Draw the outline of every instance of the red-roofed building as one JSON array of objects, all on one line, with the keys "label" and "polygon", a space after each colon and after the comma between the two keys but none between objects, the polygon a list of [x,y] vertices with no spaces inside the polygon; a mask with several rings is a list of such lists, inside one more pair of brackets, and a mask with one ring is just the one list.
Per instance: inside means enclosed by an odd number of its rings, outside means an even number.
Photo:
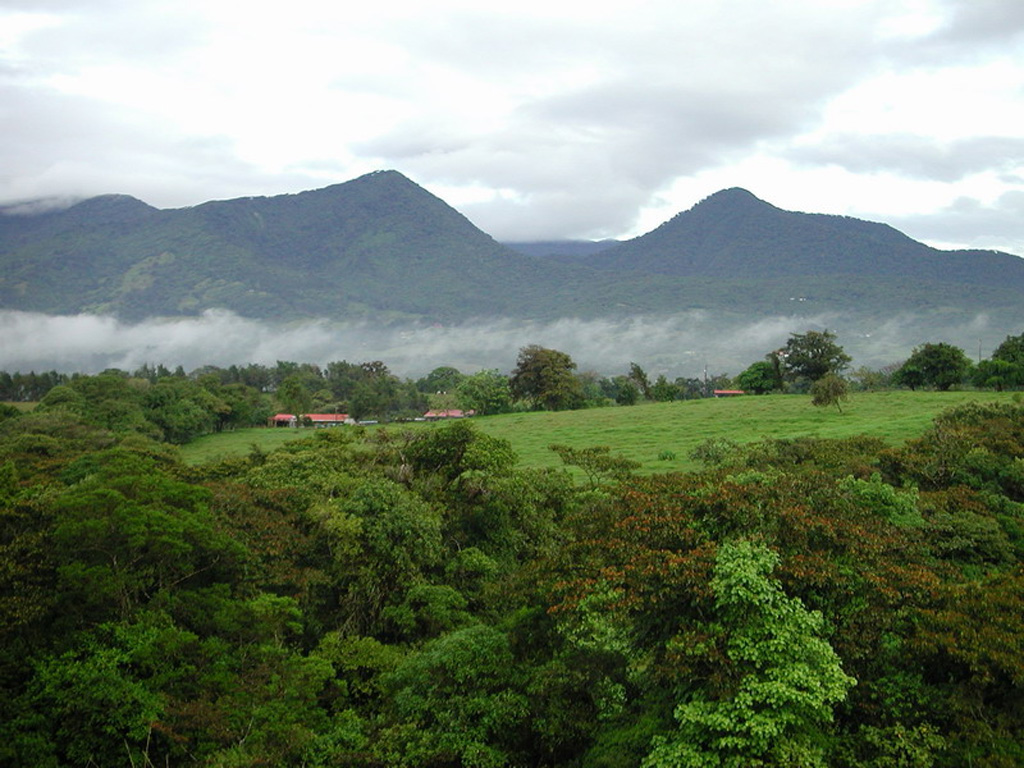
[{"label": "red-roofed building", "polygon": [[730,397],[744,395],[746,391],[740,390],[735,390],[717,389],[713,391],[714,397]]},{"label": "red-roofed building", "polygon": [[456,409],[449,409],[447,410],[431,410],[426,412],[423,416],[424,419],[431,421],[443,419],[462,418],[475,415],[475,411],[471,410],[467,411]]},{"label": "red-roofed building", "polygon": [[329,427],[356,423],[346,414],[304,414],[298,417],[292,414],[280,413],[271,417],[268,421],[268,426],[281,427],[295,427],[310,424],[315,427]]},{"label": "red-roofed building", "polygon": [[355,424],[354,420],[350,418],[348,414],[304,414],[303,419],[308,419],[315,427],[336,426],[346,424]]}]

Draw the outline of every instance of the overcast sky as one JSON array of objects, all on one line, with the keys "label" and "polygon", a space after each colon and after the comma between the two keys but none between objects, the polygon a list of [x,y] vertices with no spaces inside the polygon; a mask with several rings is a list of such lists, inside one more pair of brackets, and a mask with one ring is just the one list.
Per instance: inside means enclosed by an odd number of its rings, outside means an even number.
[{"label": "overcast sky", "polygon": [[217,199],[293,192],[345,181],[376,169],[397,169],[461,211],[498,240],[625,237],[641,234],[721,188],[739,186],[784,209],[843,214],[885,222],[938,247],[983,247],[1024,253],[1024,0],[636,0],[626,3],[525,0],[500,5],[470,0],[354,2],[334,0],[0,0],[0,203],[54,196],[128,193],[164,209]]}]

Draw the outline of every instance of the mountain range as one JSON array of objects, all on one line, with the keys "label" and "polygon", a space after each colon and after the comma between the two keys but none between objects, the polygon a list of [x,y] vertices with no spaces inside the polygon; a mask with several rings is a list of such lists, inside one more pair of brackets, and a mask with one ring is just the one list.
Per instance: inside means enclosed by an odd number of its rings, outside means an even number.
[{"label": "mountain range", "polygon": [[667,314],[696,309],[744,314],[787,314],[800,302],[802,311],[892,314],[902,311],[995,312],[1017,319],[1024,290],[1024,259],[997,251],[942,251],[917,242],[889,226],[847,217],[784,211],[739,188],[719,191],[643,236],[620,243],[498,243],[443,201],[396,171],[378,171],[342,184],[296,194],[214,201],[188,208],[161,210],[126,195],[104,195],[50,210],[27,206],[0,208],[0,308],[56,314],[103,313],[134,321],[149,317],[190,315],[220,307],[248,317],[283,320],[314,317],[452,323],[487,317],[543,319]]}]

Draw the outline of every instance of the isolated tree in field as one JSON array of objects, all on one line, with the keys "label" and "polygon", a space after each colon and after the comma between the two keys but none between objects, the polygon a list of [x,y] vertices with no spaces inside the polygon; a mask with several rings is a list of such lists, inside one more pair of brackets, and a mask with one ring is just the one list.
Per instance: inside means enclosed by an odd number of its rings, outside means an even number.
[{"label": "isolated tree in field", "polygon": [[971,362],[962,349],[949,344],[941,343],[927,343],[914,349],[912,355],[894,375],[894,379],[897,384],[907,386],[914,390],[918,386],[932,386],[941,391],[945,391],[954,385],[961,383],[971,370]]},{"label": "isolated tree in field", "polygon": [[805,380],[813,382],[830,373],[838,374],[848,366],[852,359],[836,341],[836,336],[833,332],[825,331],[809,331],[803,334],[792,334],[785,347],[779,354],[784,374],[791,380]]},{"label": "isolated tree in field", "polygon": [[577,365],[567,353],[533,344],[519,350],[517,365],[510,378],[510,387],[515,398],[529,401],[537,408],[548,410],[560,410],[578,407],[583,401],[582,387],[574,372]]},{"label": "isolated tree in field", "polygon": [[848,399],[848,384],[846,380],[834,373],[829,373],[813,383],[810,389],[813,405],[823,407],[834,405],[842,412],[841,402]]},{"label": "isolated tree in field", "polygon": [[553,444],[548,447],[558,454],[565,465],[578,467],[585,473],[592,487],[597,488],[602,479],[624,482],[632,477],[634,472],[641,467],[640,462],[621,456],[613,455],[609,446],[595,446],[579,449],[559,444]]},{"label": "isolated tree in field", "polygon": [[924,373],[919,366],[912,364],[908,361],[896,370],[892,375],[891,380],[894,386],[901,387],[906,387],[915,392],[919,387],[925,386],[926,382]]}]

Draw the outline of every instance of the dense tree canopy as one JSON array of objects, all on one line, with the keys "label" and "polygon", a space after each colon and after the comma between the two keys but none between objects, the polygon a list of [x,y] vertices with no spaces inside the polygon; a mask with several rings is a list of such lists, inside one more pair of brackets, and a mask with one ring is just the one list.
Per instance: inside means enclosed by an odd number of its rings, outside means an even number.
[{"label": "dense tree canopy", "polygon": [[[187,466],[167,442],[201,418],[232,417],[247,399],[274,396],[209,369],[197,377],[108,373],[56,384],[35,410],[4,412],[0,427],[0,764],[14,766],[142,765],[281,766],[822,766],[1004,766],[1024,764],[1024,403],[975,403],[946,410],[917,438],[895,447],[871,437],[767,439],[745,445],[719,439],[702,449],[703,471],[645,475],[610,446],[552,446],[565,463],[559,470],[522,469],[508,442],[485,434],[470,419],[432,425],[310,430],[277,450]],[[391,375],[383,368],[344,365],[333,368],[334,383],[363,383]],[[283,366],[274,388],[290,376],[329,375]]]},{"label": "dense tree canopy", "polygon": [[434,369],[416,382],[417,390],[426,393],[434,393],[453,392],[467,376],[452,366],[441,366]]}]

